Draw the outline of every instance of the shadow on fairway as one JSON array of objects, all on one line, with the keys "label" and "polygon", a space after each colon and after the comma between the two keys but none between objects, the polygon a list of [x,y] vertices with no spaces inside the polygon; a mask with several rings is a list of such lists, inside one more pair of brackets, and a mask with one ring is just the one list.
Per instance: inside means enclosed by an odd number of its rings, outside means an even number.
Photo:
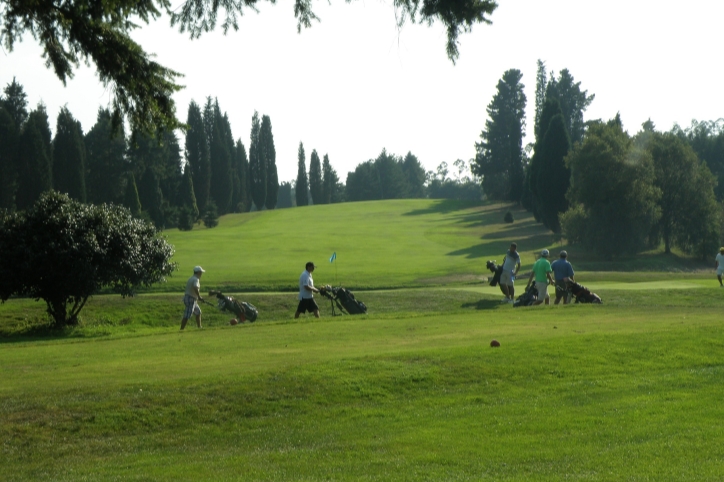
[{"label": "shadow on fairway", "polygon": [[461,306],[461,308],[472,308],[476,310],[490,310],[495,309],[498,307],[506,305],[497,300],[487,299],[482,299],[476,302],[464,303]]},{"label": "shadow on fairway", "polygon": [[430,214],[445,214],[484,205],[479,201],[444,199],[440,199],[428,208],[415,210],[402,214],[406,216],[414,216]]}]

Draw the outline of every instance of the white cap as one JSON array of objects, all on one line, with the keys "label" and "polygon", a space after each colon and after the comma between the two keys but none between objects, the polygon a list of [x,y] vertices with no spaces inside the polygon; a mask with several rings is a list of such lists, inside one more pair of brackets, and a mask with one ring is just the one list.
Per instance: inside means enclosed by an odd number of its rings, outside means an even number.
[{"label": "white cap", "polygon": [[194,269],[194,273],[203,273],[206,271],[200,266],[195,266]]},{"label": "white cap", "polygon": [[549,252],[548,249],[543,249],[541,252],[541,256],[547,258],[549,256]]}]

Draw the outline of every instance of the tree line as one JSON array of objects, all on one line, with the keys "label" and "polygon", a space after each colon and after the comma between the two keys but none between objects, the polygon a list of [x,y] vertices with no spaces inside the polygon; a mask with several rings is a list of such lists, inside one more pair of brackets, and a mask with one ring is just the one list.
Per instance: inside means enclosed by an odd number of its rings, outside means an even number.
[{"label": "tree line", "polygon": [[637,253],[663,245],[668,254],[674,246],[686,253],[707,257],[719,247],[723,232],[722,200],[724,196],[724,120],[713,122],[693,122],[690,128],[683,129],[677,125],[669,132],[659,132],[649,119],[633,137],[624,130],[620,115],[608,121],[596,120],[584,122],[584,112],[594,99],[565,68],[557,75],[546,72],[545,63],[539,60],[536,80],[534,142],[523,147],[526,99],[521,71],[514,69],[506,71],[497,86],[497,91],[487,108],[488,119],[477,143],[473,172],[482,178],[483,191],[488,198],[517,202],[534,215],[535,219],[572,244],[581,244],[606,257]]}]

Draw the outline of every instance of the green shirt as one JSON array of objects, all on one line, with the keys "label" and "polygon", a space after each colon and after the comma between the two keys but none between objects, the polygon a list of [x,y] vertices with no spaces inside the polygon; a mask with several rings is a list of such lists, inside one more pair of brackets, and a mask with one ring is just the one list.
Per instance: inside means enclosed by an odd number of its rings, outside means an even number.
[{"label": "green shirt", "polygon": [[547,273],[552,272],[551,263],[545,258],[539,258],[535,263],[532,269],[535,274],[535,282],[539,283],[543,283],[547,281]]}]

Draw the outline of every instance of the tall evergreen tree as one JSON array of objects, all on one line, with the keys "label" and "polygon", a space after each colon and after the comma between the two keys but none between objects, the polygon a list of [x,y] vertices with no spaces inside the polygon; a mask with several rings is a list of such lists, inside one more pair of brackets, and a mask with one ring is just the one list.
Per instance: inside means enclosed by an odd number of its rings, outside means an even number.
[{"label": "tall evergreen tree", "polygon": [[[217,102],[213,110],[214,124],[210,140],[211,186],[210,195],[214,200],[220,215],[228,213],[231,209],[231,204],[233,192],[233,182],[232,173],[230,145],[229,138],[230,132],[225,124]],[[231,138],[231,144],[233,148],[233,138]]]},{"label": "tall evergreen tree", "polygon": [[345,187],[346,191],[345,196],[348,201],[360,201],[381,199],[381,194],[380,178],[373,159],[357,165],[354,171],[348,173]]},{"label": "tall evergreen tree", "polygon": [[310,157],[309,180],[309,186],[312,202],[315,205],[323,203],[322,182],[322,173],[320,160],[316,150],[313,150]]},{"label": "tall evergreen tree", "polygon": [[186,132],[185,145],[185,157],[192,176],[194,188],[198,205],[198,209],[203,212],[209,199],[211,176],[211,171],[209,155],[209,148],[200,107],[193,101],[190,102],[186,123],[189,127]]},{"label": "tall evergreen tree", "polygon": [[540,170],[537,179],[537,190],[540,216],[544,225],[556,233],[560,233],[559,215],[565,212],[568,208],[568,202],[565,197],[570,184],[570,172],[565,163],[564,159],[570,149],[570,142],[566,129],[563,116],[559,114],[553,117],[550,121],[539,152]]},{"label": "tall evergreen tree", "polygon": [[[583,118],[583,114],[595,98],[595,93],[589,96],[586,90],[582,91],[580,87],[581,82],[575,82],[573,77],[567,69],[562,69],[557,80],[552,74],[548,83],[546,91],[546,98],[556,98],[560,104],[565,126],[572,144],[582,141],[585,130],[585,124]],[[539,130],[539,135],[545,135],[544,126]]]},{"label": "tall evergreen tree", "polygon": [[279,185],[278,196],[278,200],[276,204],[276,208],[287,208],[292,207],[292,195],[291,193],[292,187],[290,182],[283,182]]},{"label": "tall evergreen tree", "polygon": [[485,128],[481,133],[481,142],[476,144],[476,155],[473,172],[483,178],[483,190],[492,199],[508,200],[519,202],[523,191],[524,171],[524,162],[523,140],[525,125],[525,117],[526,97],[523,91],[524,86],[521,82],[522,74],[517,68],[506,71],[497,85],[497,91],[487,109],[488,118]]},{"label": "tall evergreen tree", "polygon": [[27,96],[21,84],[18,83],[14,77],[13,81],[5,87],[4,92],[5,95],[0,100],[0,106],[4,107],[13,120],[17,130],[20,131],[28,117],[27,102]]},{"label": "tall evergreen tree", "polygon": [[298,172],[295,185],[295,190],[296,206],[308,206],[308,179],[307,175],[305,153],[303,144],[300,140],[298,151]]},{"label": "tall evergreen tree", "polygon": [[339,178],[333,167],[332,167],[327,154],[325,154],[322,163],[322,187],[323,189],[322,194],[323,204],[329,204],[335,202],[338,197],[338,190]]},{"label": "tall evergreen tree", "polygon": [[53,186],[55,190],[68,194],[70,198],[86,203],[86,188],[85,179],[86,171],[85,160],[86,154],[81,125],[64,106],[58,114],[55,137],[53,141]]},{"label": "tall evergreen tree", "polygon": [[544,133],[540,133],[540,120],[545,102],[546,98],[546,92],[548,81],[545,63],[539,59],[537,61],[536,90],[535,93],[535,122],[534,129],[535,139],[542,138]]},{"label": "tall evergreen tree", "polygon": [[26,209],[31,207],[44,191],[52,190],[52,159],[51,136],[47,113],[44,106],[40,104],[36,109],[30,113],[23,127],[20,140],[19,157],[19,172],[17,198],[17,208]]},{"label": "tall evergreen tree", "polygon": [[277,203],[278,191],[279,188],[276,162],[276,153],[270,117],[264,114],[262,120],[259,137],[259,148],[260,162],[266,166],[266,194],[265,207],[268,209],[274,209]]},{"label": "tall evergreen tree", "polygon": [[6,109],[0,103],[0,209],[15,210],[15,195],[17,188],[18,173],[17,158],[17,149],[19,142],[19,134],[13,119]]},{"label": "tall evergreen tree", "polygon": [[252,120],[252,125],[250,139],[249,162],[250,183],[252,200],[258,211],[262,210],[265,205],[267,188],[267,180],[266,165],[261,156],[260,138],[261,124],[258,113],[255,110]]},{"label": "tall evergreen tree", "polygon": [[130,172],[126,175],[128,176],[125,189],[124,199],[122,204],[129,209],[134,217],[139,217],[141,214],[142,208],[135,179],[133,172]]},{"label": "tall evergreen tree", "polygon": [[424,184],[426,180],[426,174],[424,169],[420,163],[417,157],[410,152],[408,152],[403,161],[401,166],[407,183],[409,197],[414,198],[421,198],[425,197],[425,193]]},{"label": "tall evergreen tree", "polygon": [[160,186],[160,182],[157,173],[152,169],[147,169],[140,180],[138,187],[138,194],[143,210],[147,212],[156,227],[162,229],[165,225],[165,219],[163,209],[163,195]]},{"label": "tall evergreen tree", "polygon": [[249,164],[245,147],[241,140],[238,139],[235,148],[235,163],[239,180],[239,203],[241,203],[241,208],[240,212],[248,212],[251,208],[252,202],[251,195],[249,169]]},{"label": "tall evergreen tree", "polygon": [[96,204],[105,203],[117,203],[121,201],[125,191],[126,173],[130,167],[126,159],[127,144],[122,124],[118,129],[113,129],[111,112],[106,109],[99,109],[96,123],[85,136],[86,156],[87,165],[86,190],[88,202]]},{"label": "tall evergreen tree", "polygon": [[180,207],[187,209],[190,216],[193,218],[194,222],[199,218],[199,211],[193,184],[193,178],[190,169],[187,167],[184,172],[179,192],[179,201]]},{"label": "tall evergreen tree", "polygon": [[400,199],[408,197],[408,186],[402,168],[402,162],[395,156],[389,153],[384,149],[373,163],[379,177],[380,195],[379,199]]}]

